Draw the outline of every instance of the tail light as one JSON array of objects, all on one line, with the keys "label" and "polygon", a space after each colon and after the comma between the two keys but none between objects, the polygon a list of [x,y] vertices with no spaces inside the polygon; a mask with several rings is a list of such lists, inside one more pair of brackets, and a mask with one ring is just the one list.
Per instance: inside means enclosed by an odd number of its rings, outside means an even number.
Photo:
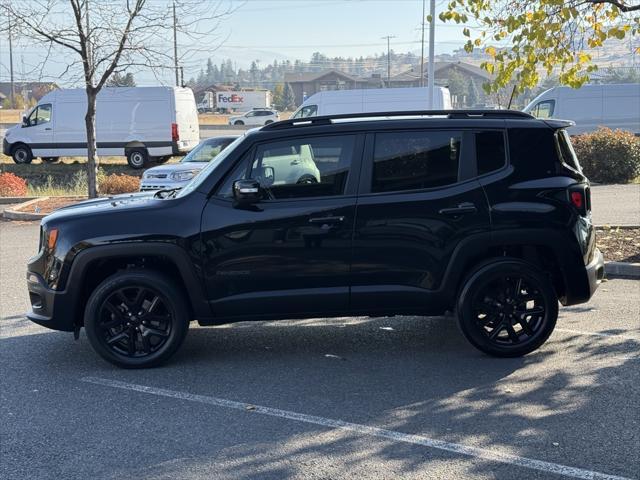
[{"label": "tail light", "polygon": [[176,123],[172,123],[171,125],[171,129],[172,141],[175,142],[179,141],[179,133],[178,124]]},{"label": "tail light", "polygon": [[583,185],[577,187],[569,189],[568,193],[570,202],[580,215],[586,215],[591,208],[590,201],[589,188]]}]

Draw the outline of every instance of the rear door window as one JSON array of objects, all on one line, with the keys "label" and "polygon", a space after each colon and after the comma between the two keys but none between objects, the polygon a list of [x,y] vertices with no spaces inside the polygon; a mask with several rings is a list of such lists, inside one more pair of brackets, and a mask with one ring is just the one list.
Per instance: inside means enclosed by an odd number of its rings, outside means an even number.
[{"label": "rear door window", "polygon": [[422,189],[445,186],[456,183],[458,178],[462,132],[456,131],[411,131],[407,132],[398,132],[380,133],[375,135],[374,160],[372,182],[372,192],[376,193]]}]

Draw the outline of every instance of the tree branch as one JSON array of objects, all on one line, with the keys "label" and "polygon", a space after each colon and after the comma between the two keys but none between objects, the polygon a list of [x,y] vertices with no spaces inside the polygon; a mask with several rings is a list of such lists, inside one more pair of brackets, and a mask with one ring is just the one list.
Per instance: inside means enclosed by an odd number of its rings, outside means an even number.
[{"label": "tree branch", "polygon": [[586,3],[599,4],[607,4],[612,5],[616,7],[623,12],[640,11],[640,4],[636,5],[627,5],[624,1],[620,0],[586,0]]}]

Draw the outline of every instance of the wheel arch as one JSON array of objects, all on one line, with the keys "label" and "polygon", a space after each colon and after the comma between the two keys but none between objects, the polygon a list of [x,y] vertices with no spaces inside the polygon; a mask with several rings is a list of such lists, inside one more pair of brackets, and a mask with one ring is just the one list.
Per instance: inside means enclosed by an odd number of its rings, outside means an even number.
[{"label": "wheel arch", "polygon": [[210,309],[203,290],[203,286],[196,272],[191,259],[181,247],[171,244],[163,245],[135,244],[114,245],[91,247],[74,256],[69,273],[64,282],[65,289],[73,295],[72,300],[75,314],[74,325],[82,325],[84,308],[91,293],[104,279],[120,271],[131,269],[144,269],[150,271],[156,271],[169,277],[176,283],[183,293],[189,307],[192,318],[205,318],[210,316]]},{"label": "wheel arch", "polygon": [[[584,302],[588,295],[589,289],[588,280],[584,271],[584,265],[577,244],[571,249],[571,239],[557,231],[536,229],[523,229],[477,234],[462,240],[453,253],[446,270],[440,290],[447,298],[447,302],[453,305],[458,294],[469,273],[487,263],[507,257],[523,260],[536,266],[551,275],[555,291],[562,304],[567,305]],[[580,267],[583,271],[581,276]]]}]

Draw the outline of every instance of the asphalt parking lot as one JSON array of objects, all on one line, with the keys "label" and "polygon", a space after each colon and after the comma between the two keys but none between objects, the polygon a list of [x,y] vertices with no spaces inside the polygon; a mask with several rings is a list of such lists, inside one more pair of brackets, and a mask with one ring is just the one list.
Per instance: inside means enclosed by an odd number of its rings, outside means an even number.
[{"label": "asphalt parking lot", "polygon": [[521,359],[495,359],[482,355],[466,343],[451,317],[352,318],[249,323],[213,328],[192,328],[182,349],[167,366],[153,370],[123,371],[104,363],[92,351],[84,335],[75,343],[71,334],[48,331],[23,319],[28,306],[24,275],[25,261],[37,248],[38,225],[0,222],[0,333],[1,411],[0,479],[139,479],[200,478],[204,479],[475,478],[489,479],[640,478],[640,280],[612,279],[603,284],[590,303],[563,309],[557,329],[541,350]]}]

